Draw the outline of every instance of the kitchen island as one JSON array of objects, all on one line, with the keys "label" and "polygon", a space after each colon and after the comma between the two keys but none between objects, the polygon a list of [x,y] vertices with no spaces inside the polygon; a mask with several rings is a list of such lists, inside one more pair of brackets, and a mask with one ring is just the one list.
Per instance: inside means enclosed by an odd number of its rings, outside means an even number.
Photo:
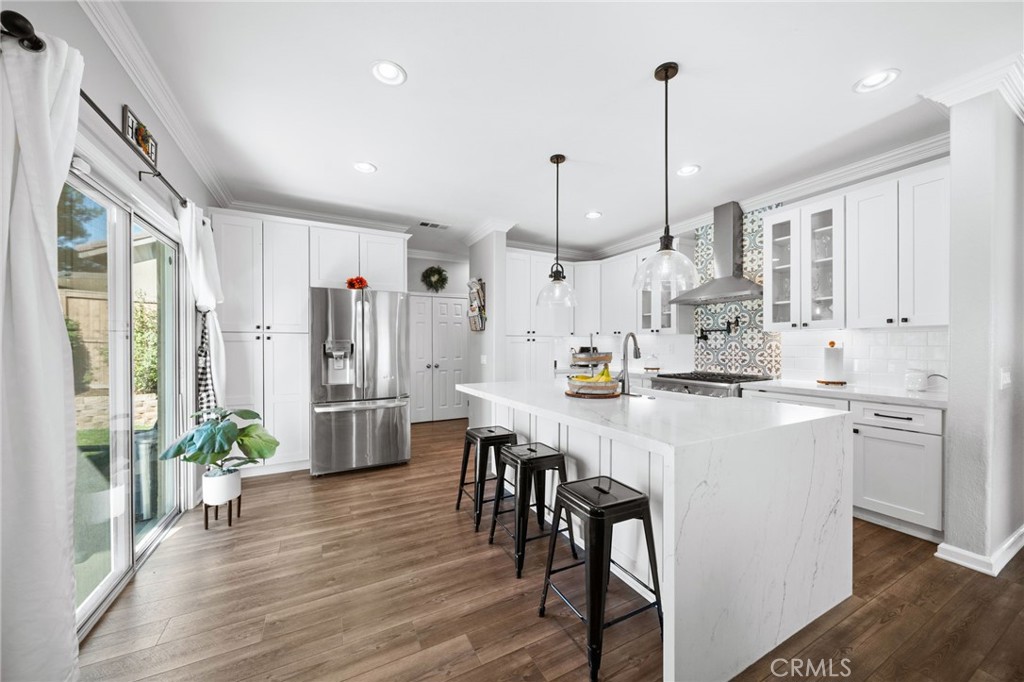
[{"label": "kitchen island", "polygon": [[[650,495],[665,616],[664,673],[665,680],[725,680],[738,672],[852,593],[852,436],[846,412],[730,398],[709,398],[645,390],[641,396],[588,401],[565,396],[565,381],[462,384],[457,390],[489,403],[491,422],[516,430],[521,440],[546,442],[566,453],[569,480],[607,474]],[[648,560],[641,526],[636,521],[616,525],[612,557],[649,584]],[[613,570],[629,583],[633,582],[613,566]],[[546,488],[553,497],[553,481]]]}]

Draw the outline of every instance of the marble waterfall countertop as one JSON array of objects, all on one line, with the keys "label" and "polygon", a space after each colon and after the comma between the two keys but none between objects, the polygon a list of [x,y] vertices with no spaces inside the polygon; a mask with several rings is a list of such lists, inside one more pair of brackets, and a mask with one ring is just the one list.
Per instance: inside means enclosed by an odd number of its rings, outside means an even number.
[{"label": "marble waterfall countertop", "polygon": [[741,386],[742,390],[756,390],[831,398],[841,400],[851,400],[945,409],[948,405],[948,393],[944,387],[921,391],[912,391],[899,387],[885,387],[848,384],[844,386],[825,386],[813,381],[803,381],[779,379],[766,381],[744,382]]},{"label": "marble waterfall countertop", "polygon": [[757,401],[745,401],[739,398],[712,398],[645,389],[636,389],[640,396],[622,396],[616,399],[582,399],[565,396],[566,384],[563,378],[549,382],[495,382],[458,385],[456,389],[466,394],[551,418],[567,424],[589,428],[596,434],[664,455],[676,454],[680,448],[697,443],[745,434],[787,425],[826,419],[840,413],[829,409],[787,405]]}]

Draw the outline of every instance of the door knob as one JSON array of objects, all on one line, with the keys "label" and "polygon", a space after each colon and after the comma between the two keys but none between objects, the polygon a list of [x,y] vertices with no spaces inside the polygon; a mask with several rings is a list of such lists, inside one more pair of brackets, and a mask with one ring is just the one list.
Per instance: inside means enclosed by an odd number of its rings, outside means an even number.
[{"label": "door knob", "polygon": [[436,363],[432,366],[435,368],[439,368],[439,364],[436,364]]},{"label": "door knob", "polygon": [[426,364],[426,368],[428,369],[431,368],[431,364],[427,363],[429,364]]}]

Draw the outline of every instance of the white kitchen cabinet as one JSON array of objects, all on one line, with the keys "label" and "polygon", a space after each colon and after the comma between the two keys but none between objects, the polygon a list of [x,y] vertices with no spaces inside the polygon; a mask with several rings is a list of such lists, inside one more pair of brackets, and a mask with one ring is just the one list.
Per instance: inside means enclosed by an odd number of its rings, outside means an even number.
[{"label": "white kitchen cabinet", "polygon": [[[672,298],[671,286],[667,283],[663,283],[661,289],[657,290],[638,292],[638,316],[636,326],[639,333],[654,334],[668,334],[675,333],[677,329],[677,313],[680,312],[680,307],[669,303]],[[687,312],[692,311],[691,306],[681,309]]]},{"label": "white kitchen cabinet", "polygon": [[600,311],[601,335],[621,335],[637,330],[638,314],[638,293],[632,286],[638,263],[638,255],[631,253],[601,261]]},{"label": "white kitchen cabinet", "polygon": [[242,409],[251,409],[263,415],[264,411],[263,333],[254,332],[224,332],[225,359],[225,384],[222,395],[217,396],[219,405],[229,410]]},{"label": "white kitchen cabinet", "polygon": [[[512,336],[563,336],[571,334],[574,308],[540,308],[535,304],[542,288],[550,282],[549,274],[554,261],[554,254],[543,254],[509,249],[506,256],[506,284],[508,312],[506,334]],[[571,265],[563,264],[566,270],[567,280],[572,283]]]},{"label": "white kitchen cabinet", "polygon": [[578,301],[574,314],[573,334],[579,336],[599,335],[601,331],[600,319],[601,311],[601,263],[597,262],[573,263],[573,277],[572,284]]},{"label": "white kitchen cabinet", "polygon": [[265,221],[263,225],[263,321],[265,331],[308,333],[309,329],[308,315],[309,303],[308,273],[309,269],[308,226]]},{"label": "white kitchen cabinet", "polygon": [[933,530],[942,530],[942,436],[872,426],[856,425],[854,429],[854,455],[853,502],[855,507],[875,512]]},{"label": "white kitchen cabinet", "polygon": [[359,233],[338,229],[319,227],[312,227],[310,231],[309,244],[309,286],[318,287],[345,287],[347,279],[360,274],[359,265],[360,250]]},{"label": "white kitchen cabinet", "polygon": [[264,366],[263,370],[264,384],[265,425],[268,431],[280,441],[280,445],[274,457],[267,461],[268,466],[296,462],[309,462],[310,419],[309,334],[270,333],[265,335],[263,347]]},{"label": "white kitchen cabinet", "polygon": [[408,285],[407,272],[406,238],[384,234],[374,235],[364,233],[359,235],[359,274],[365,278],[373,289],[384,291],[405,291]]},{"label": "white kitchen cabinet", "polygon": [[949,166],[941,163],[851,191],[847,196],[848,300],[848,322],[850,328],[879,328],[895,326],[943,326],[949,323]]},{"label": "white kitchen cabinet", "polygon": [[899,302],[898,287],[899,252],[898,225],[898,182],[893,179],[847,193],[847,289],[848,293],[847,316],[849,328],[878,328],[897,324]]},{"label": "white kitchen cabinet", "polygon": [[845,223],[844,198],[839,195],[765,216],[764,282],[765,330],[782,331],[795,328],[831,329],[844,327],[845,321]]},{"label": "white kitchen cabinet", "polygon": [[950,187],[949,166],[944,164],[906,175],[899,180],[899,326],[932,326],[949,324],[950,222]]},{"label": "white kitchen cabinet", "polygon": [[216,310],[222,329],[227,332],[271,331],[308,333],[308,225],[270,221],[214,213],[213,220],[216,253],[224,298]]},{"label": "white kitchen cabinet", "polygon": [[262,221],[253,218],[214,214],[213,219],[214,240],[224,300],[217,306],[217,314],[222,330],[226,332],[237,332],[255,331],[263,326],[263,242]]},{"label": "white kitchen cabinet", "polygon": [[550,338],[518,337],[509,336],[507,340],[507,348],[505,373],[507,381],[551,381],[554,377],[554,340]]}]

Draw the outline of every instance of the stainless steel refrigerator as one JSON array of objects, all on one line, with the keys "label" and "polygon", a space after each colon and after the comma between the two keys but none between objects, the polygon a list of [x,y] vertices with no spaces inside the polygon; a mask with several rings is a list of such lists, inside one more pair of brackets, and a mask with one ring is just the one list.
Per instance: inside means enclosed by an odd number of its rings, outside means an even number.
[{"label": "stainless steel refrigerator", "polygon": [[311,474],[316,475],[405,462],[410,458],[410,423],[408,351],[408,300],[404,293],[326,288],[311,288]]}]

